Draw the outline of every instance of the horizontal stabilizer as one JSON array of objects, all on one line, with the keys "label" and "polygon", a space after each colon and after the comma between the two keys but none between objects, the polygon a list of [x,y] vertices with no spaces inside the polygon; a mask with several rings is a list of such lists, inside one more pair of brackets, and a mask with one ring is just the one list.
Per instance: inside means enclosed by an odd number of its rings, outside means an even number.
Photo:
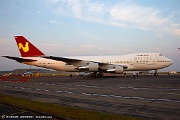
[{"label": "horizontal stabilizer", "polygon": [[20,63],[27,62],[31,62],[36,61],[38,60],[28,59],[17,57],[7,56],[3,56],[1,57],[6,57],[6,58],[14,60]]}]

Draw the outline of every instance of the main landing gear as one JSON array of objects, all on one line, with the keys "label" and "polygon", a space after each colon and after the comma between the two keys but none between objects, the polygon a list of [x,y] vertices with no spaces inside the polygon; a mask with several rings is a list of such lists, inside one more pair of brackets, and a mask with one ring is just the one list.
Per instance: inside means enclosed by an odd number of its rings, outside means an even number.
[{"label": "main landing gear", "polygon": [[155,70],[154,76],[158,76],[157,70]]},{"label": "main landing gear", "polygon": [[89,73],[89,77],[97,78],[102,77],[103,77],[103,73],[101,72],[94,72],[90,74]]}]

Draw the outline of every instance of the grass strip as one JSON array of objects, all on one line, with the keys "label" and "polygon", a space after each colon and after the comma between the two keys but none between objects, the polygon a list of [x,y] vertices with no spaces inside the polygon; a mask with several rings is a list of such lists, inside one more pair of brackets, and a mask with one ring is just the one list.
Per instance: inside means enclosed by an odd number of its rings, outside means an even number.
[{"label": "grass strip", "polygon": [[48,115],[52,115],[53,117],[60,118],[65,118],[79,120],[137,120],[137,118],[130,117],[113,114],[109,114],[98,112],[76,108],[67,106],[57,105],[58,104],[45,103],[37,101],[30,100],[22,98],[17,98],[17,97],[0,94],[0,102],[3,103],[13,106],[17,106],[19,108],[29,110],[36,111],[40,113],[47,113]]}]

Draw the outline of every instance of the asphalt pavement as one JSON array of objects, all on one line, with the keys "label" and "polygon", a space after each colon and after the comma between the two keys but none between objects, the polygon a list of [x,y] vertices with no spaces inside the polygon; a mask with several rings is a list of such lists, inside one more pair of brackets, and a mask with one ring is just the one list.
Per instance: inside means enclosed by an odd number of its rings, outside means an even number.
[{"label": "asphalt pavement", "polygon": [[[31,78],[26,82],[0,81],[0,89],[1,93],[18,97],[44,102],[63,105],[71,106],[90,110],[103,112],[108,113],[119,114],[127,116],[131,116],[145,119],[174,120],[180,120],[180,75],[161,75],[157,76],[145,75],[139,75],[139,78],[134,78],[131,76],[127,76],[126,78],[122,76],[113,76],[102,78],[90,78],[86,76],[74,76],[71,78],[64,76],[45,77]],[[9,115],[8,111],[4,111],[3,113],[2,108],[0,114],[5,115]],[[27,112],[15,110],[20,115]],[[31,115],[28,111],[26,115]]]}]

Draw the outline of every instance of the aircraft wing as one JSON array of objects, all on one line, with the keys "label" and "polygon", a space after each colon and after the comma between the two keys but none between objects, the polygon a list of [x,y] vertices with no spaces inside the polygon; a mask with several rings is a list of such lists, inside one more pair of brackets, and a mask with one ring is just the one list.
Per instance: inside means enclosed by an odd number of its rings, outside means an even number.
[{"label": "aircraft wing", "polygon": [[121,64],[120,65],[114,64],[104,63],[100,62],[99,65],[102,66],[115,66],[113,67],[118,66],[123,67],[125,69],[129,68],[125,65]]},{"label": "aircraft wing", "polygon": [[96,68],[96,70],[100,69],[103,70],[114,69],[114,71],[116,67],[120,67],[124,69],[125,69],[129,68],[125,65],[121,65],[106,63],[94,61],[83,60],[79,59],[68,58],[62,57],[46,56],[42,58],[50,59],[58,61],[62,61],[66,63],[67,64],[73,65],[73,66],[77,67],[78,70],[82,70],[91,69],[91,68],[95,71],[94,69]]},{"label": "aircraft wing", "polygon": [[44,56],[43,58],[51,59],[54,60],[61,61],[71,64],[73,62],[79,62],[83,60],[75,59],[74,59],[62,57],[48,56]]},{"label": "aircraft wing", "polygon": [[88,61],[77,59],[70,58],[60,57],[50,56],[46,56],[42,58],[50,59],[58,61],[62,61],[66,63],[66,64],[73,65],[76,67],[81,66],[83,66],[89,63],[90,62],[92,61]]},{"label": "aircraft wing", "polygon": [[38,60],[28,59],[17,57],[7,56],[3,56],[1,57],[6,57],[6,58],[14,60],[20,63],[27,62],[31,62],[36,61]]}]

